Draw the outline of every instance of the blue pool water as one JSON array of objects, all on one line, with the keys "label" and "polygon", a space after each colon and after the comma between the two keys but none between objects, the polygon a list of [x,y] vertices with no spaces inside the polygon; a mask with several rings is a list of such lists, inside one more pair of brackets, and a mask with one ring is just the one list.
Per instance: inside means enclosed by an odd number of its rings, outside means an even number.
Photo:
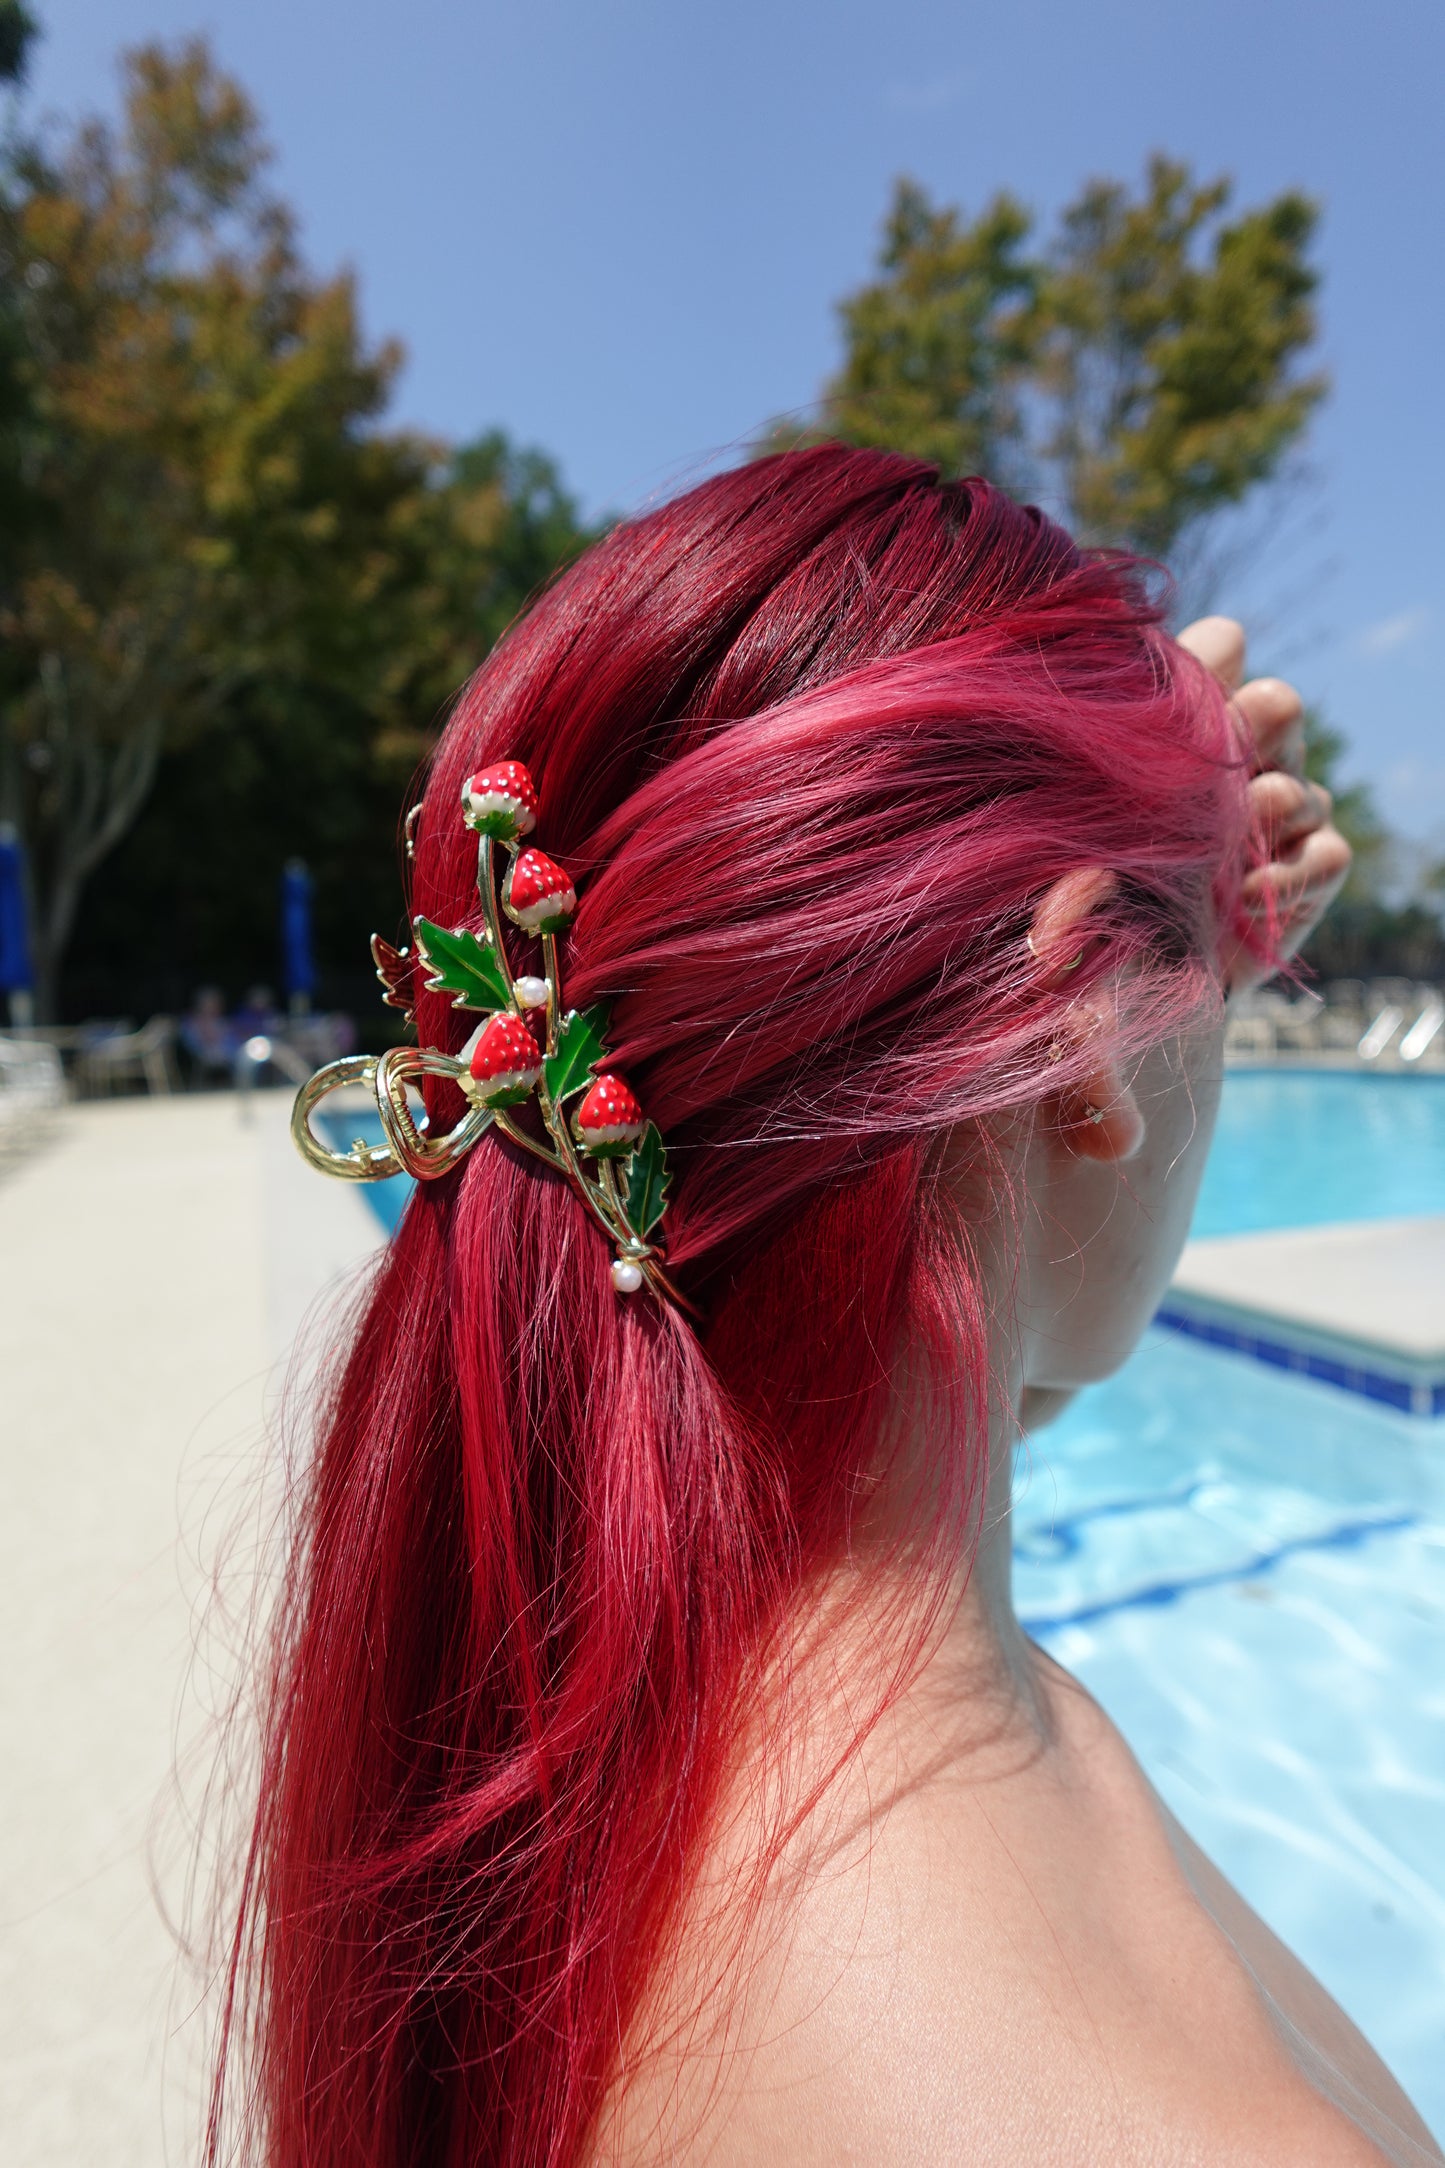
[{"label": "blue pool water", "polygon": [[1117,1378],[1088,1392],[1021,1457],[1016,1492],[1016,1601],[1031,1632],[1110,1710],[1173,1812],[1273,1929],[1302,1957],[1386,2059],[1436,2131],[1445,2124],[1445,1429],[1155,1331]]},{"label": "blue pool water", "polygon": [[[378,1146],[386,1142],[381,1122],[373,1106],[371,1112],[358,1111],[339,1115],[322,1112],[313,1117],[318,1134],[336,1151],[345,1153],[358,1136],[369,1145]],[[366,1183],[361,1189],[361,1195],[380,1221],[388,1234],[394,1232],[414,1185],[410,1177],[399,1174],[383,1181]]]},{"label": "blue pool water", "polygon": [[1347,1072],[1246,1070],[1233,1072],[1226,1079],[1213,1151],[1207,1164],[1192,1232],[1201,1236],[1430,1213],[1445,1213],[1445,1075],[1360,1074]]},{"label": "blue pool water", "polygon": [[[1154,1331],[1121,1374],[1086,1393],[1021,1456],[1016,1494],[1016,1596],[1034,1635],[1093,1691],[1119,1724],[1170,1807],[1266,1921],[1297,1951],[1385,2057],[1435,2130],[1445,2132],[1445,1427],[1407,1418],[1342,1392]],[[1445,1210],[1445,1079],[1247,1072],[1229,1077],[1194,1232],[1212,1235]]]}]

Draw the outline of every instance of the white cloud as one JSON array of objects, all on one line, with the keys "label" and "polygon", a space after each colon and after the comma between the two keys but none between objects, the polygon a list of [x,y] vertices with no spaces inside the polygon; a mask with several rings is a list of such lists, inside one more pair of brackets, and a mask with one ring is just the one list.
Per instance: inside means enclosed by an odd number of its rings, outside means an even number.
[{"label": "white cloud", "polygon": [[1388,654],[1420,636],[1429,625],[1432,613],[1426,607],[1417,607],[1396,614],[1381,620],[1366,628],[1359,636],[1359,648],[1367,654],[1377,656]]},{"label": "white cloud", "polygon": [[975,77],[974,70],[959,70],[922,83],[893,85],[888,89],[887,102],[894,110],[917,113],[939,111],[954,103],[969,88]]}]

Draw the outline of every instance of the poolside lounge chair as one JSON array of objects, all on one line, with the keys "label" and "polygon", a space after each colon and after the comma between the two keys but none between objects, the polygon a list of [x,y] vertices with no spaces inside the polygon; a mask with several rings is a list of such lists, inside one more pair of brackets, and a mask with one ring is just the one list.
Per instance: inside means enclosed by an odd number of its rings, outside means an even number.
[{"label": "poolside lounge chair", "polygon": [[172,1018],[156,1015],[137,1031],[111,1033],[85,1045],[77,1065],[77,1082],[83,1095],[110,1093],[118,1083],[141,1079],[152,1094],[171,1094],[178,1083],[172,1051],[176,1031]]}]

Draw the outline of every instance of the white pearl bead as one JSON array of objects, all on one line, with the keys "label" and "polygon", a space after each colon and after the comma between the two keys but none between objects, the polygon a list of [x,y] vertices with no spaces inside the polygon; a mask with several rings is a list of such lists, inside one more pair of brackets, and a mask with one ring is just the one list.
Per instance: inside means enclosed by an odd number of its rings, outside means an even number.
[{"label": "white pearl bead", "polygon": [[643,1285],[643,1273],[637,1264],[628,1259],[620,1258],[612,1262],[611,1273],[614,1289],[621,1294],[629,1294],[637,1291]]},{"label": "white pearl bead", "polygon": [[548,996],[548,987],[545,978],[524,975],[513,982],[513,993],[520,1007],[525,1010],[532,1010],[545,1006]]}]

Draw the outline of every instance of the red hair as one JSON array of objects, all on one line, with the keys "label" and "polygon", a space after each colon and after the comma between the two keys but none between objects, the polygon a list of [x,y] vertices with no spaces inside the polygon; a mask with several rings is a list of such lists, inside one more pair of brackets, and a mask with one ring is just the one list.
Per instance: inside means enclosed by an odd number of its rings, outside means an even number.
[{"label": "red hair", "polygon": [[[1079,551],[1057,527],[978,480],[940,486],[933,470],[896,456],[825,446],[743,466],[610,533],[516,624],[462,695],[433,761],[417,837],[412,908],[446,924],[477,923],[473,850],[456,812],[466,773],[514,756],[538,779],[548,848],[576,875],[582,899],[565,960],[569,1000],[614,1002],[613,1053],[666,1137],[678,1178],[668,1217],[669,1267],[709,1321],[699,1330],[647,1296],[618,1300],[605,1244],[561,1181],[491,1138],[455,1174],[418,1188],[380,1268],[320,1429],[274,1647],[256,1826],[234,1956],[234,1992],[247,2006],[250,2124],[268,2168],[565,2168],[582,2150],[694,1869],[744,1689],[801,1589],[847,1549],[850,1504],[880,1449],[897,1350],[920,1347],[955,1413],[932,1545],[957,1566],[981,1469],[984,1331],[966,1243],[940,1203],[939,1134],[1069,1083],[1076,1060],[1058,1037],[1065,1004],[1098,978],[1130,985],[1121,1054],[1185,1025],[1216,990],[1211,946],[1242,862],[1244,775],[1221,699],[1169,641],[1137,567]],[[1085,962],[1064,990],[1033,964],[1024,938],[1040,893],[1065,873],[1102,864],[1117,875]],[[455,1050],[470,1022],[428,994],[417,1017],[420,1042]],[[439,1083],[431,1114],[449,1125],[461,1107]]]}]

